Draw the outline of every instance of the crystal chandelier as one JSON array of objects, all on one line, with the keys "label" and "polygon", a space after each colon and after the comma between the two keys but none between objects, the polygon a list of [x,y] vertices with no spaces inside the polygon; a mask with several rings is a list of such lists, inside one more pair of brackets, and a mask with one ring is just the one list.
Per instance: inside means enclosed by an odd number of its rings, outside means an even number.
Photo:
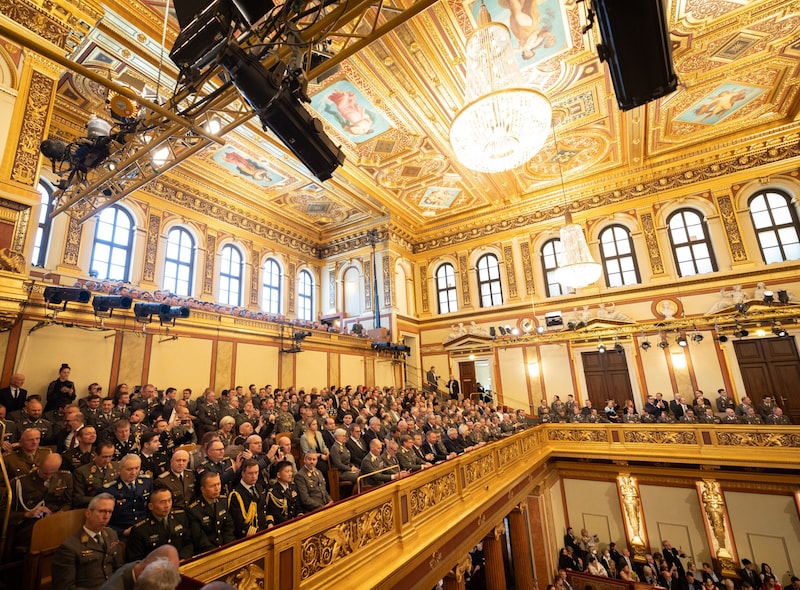
[{"label": "crystal chandelier", "polygon": [[466,48],[466,88],[465,105],[453,120],[450,131],[450,142],[456,157],[463,165],[475,171],[492,173],[512,170],[529,161],[544,145],[551,125],[552,109],[546,97],[534,89],[522,87],[522,78],[513,51],[509,28],[500,23],[493,22],[483,2],[479,10],[478,27],[469,38]]},{"label": "crystal chandelier", "polygon": [[601,264],[595,262],[592,257],[581,225],[573,223],[570,211],[565,210],[565,225],[560,228],[561,252],[559,258],[560,263],[555,272],[556,279],[563,287],[576,289],[592,284],[600,278],[602,271]]}]

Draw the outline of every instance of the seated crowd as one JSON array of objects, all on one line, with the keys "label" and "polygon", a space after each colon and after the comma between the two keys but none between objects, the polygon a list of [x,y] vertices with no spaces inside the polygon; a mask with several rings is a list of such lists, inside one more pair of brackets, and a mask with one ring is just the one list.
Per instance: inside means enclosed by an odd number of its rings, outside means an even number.
[{"label": "seated crowd", "polygon": [[388,482],[511,434],[530,424],[523,412],[505,413],[482,401],[441,401],[435,394],[413,388],[327,387],[316,389],[236,387],[218,396],[210,387],[194,400],[191,389],[159,391],[150,383],[131,393],[123,383],[107,398],[96,383],[79,399],[65,364],[44,396],[25,392],[23,374],[13,375],[10,386],[0,390],[0,417],[7,431],[1,446],[11,482],[11,540],[5,554],[18,558],[29,549],[34,523],[58,511],[85,508],[85,525],[57,550],[53,563],[53,577],[63,582],[60,588],[99,588],[125,563],[139,563],[160,546],[171,545],[184,560],[331,504],[334,498]]},{"label": "seated crowd", "polygon": [[770,395],[764,395],[761,403],[756,406],[749,397],[745,396],[738,404],[729,396],[725,389],[719,389],[717,398],[714,405],[706,398],[701,390],[695,391],[693,400],[689,401],[681,393],[675,393],[668,403],[660,392],[648,396],[642,413],[637,410],[632,400],[628,400],[621,410],[614,399],[607,400],[605,407],[599,409],[592,406],[591,400],[587,399],[582,406],[576,402],[573,395],[569,394],[564,403],[557,394],[551,405],[543,398],[536,411],[540,422],[571,423],[665,423],[781,425],[792,424]]},{"label": "seated crowd", "polygon": [[[571,572],[578,572],[602,578],[615,578],[623,581],[644,583],[655,588],[663,588],[667,590],[782,590],[769,564],[762,563],[759,573],[749,559],[742,559],[738,579],[725,578],[706,561],[698,568],[681,549],[673,547],[669,541],[663,541],[661,552],[646,553],[644,563],[635,563],[628,548],[618,551],[614,542],[602,544],[597,535],[591,535],[586,529],[582,529],[579,536],[574,533],[572,527],[568,527],[558,561],[558,572],[552,585],[548,585],[548,590],[575,590],[568,577]],[[790,590],[800,590],[800,580],[792,575]]]}]

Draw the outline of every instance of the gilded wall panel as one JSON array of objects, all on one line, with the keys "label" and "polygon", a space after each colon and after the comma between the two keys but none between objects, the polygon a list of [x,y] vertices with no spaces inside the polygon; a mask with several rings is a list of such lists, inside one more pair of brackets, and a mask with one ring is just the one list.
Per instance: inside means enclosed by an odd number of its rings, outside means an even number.
[{"label": "gilded wall panel", "polygon": [[287,279],[288,287],[288,294],[289,298],[288,305],[288,309],[289,313],[294,313],[295,309],[295,300],[296,278],[296,263],[289,263],[288,268],[288,275]]},{"label": "gilded wall panel", "polygon": [[417,516],[419,515],[457,493],[456,479],[455,472],[451,471],[445,475],[433,481],[411,490],[410,494],[411,512],[412,516]]},{"label": "gilded wall panel", "polygon": [[658,242],[656,230],[652,214],[650,213],[643,213],[640,217],[641,226],[648,253],[652,274],[656,275],[665,274],[664,266]]},{"label": "gilded wall panel", "polygon": [[366,547],[378,539],[394,530],[393,501],[390,500],[375,508],[364,512],[319,533],[302,539],[301,546],[301,579],[305,580],[358,550]]},{"label": "gilded wall panel", "polygon": [[251,259],[253,262],[253,268],[251,273],[250,304],[256,307],[259,303],[260,275],[261,274],[260,259],[260,252],[254,248],[251,253]]},{"label": "gilded wall panel", "polygon": [[145,254],[142,279],[146,282],[154,282],[156,265],[158,243],[161,223],[161,214],[149,214],[148,231],[146,239]]},{"label": "gilded wall panel", "polygon": [[520,248],[522,261],[523,271],[525,281],[526,295],[531,297],[534,293],[533,271],[531,262],[530,245],[527,240],[520,244]]},{"label": "gilded wall panel", "polygon": [[369,310],[373,309],[373,304],[372,299],[373,289],[372,266],[371,261],[367,259],[363,261],[364,275],[364,294],[365,310]]},{"label": "gilded wall panel", "polygon": [[386,307],[391,307],[393,303],[391,287],[392,283],[392,270],[394,267],[390,262],[390,257],[388,253],[385,253],[382,258],[383,292],[383,305]]},{"label": "gilded wall panel", "polygon": [[328,274],[329,290],[329,307],[334,310],[336,306],[336,297],[337,293],[336,282],[336,269],[330,269]]},{"label": "gilded wall panel", "polygon": [[717,197],[717,206],[724,229],[729,248],[734,262],[742,262],[747,261],[747,255],[733,205],[730,195],[721,195]]},{"label": "gilded wall panel", "polygon": [[30,187],[35,186],[40,155],[39,145],[43,139],[50,111],[50,103],[55,83],[53,79],[40,72],[33,70],[31,77],[31,81],[15,154],[11,169],[10,179]]},{"label": "gilded wall panel", "polygon": [[470,306],[471,304],[468,270],[468,262],[466,253],[458,256],[459,271],[461,279],[462,295],[464,306]]},{"label": "gilded wall panel", "polygon": [[78,263],[82,236],[81,227],[76,217],[69,216],[69,220],[66,233],[65,245],[62,260],[63,264],[75,267],[77,267]]},{"label": "gilded wall panel", "polygon": [[203,290],[203,294],[213,294],[214,269],[216,257],[216,236],[209,234],[206,238],[206,260],[204,272]]},{"label": "gilded wall panel", "polygon": [[429,286],[427,280],[427,264],[420,264],[419,269],[421,290],[422,312],[429,312],[430,307],[429,302],[428,292]]},{"label": "gilded wall panel", "polygon": [[503,248],[503,252],[509,292],[509,296],[512,298],[516,298],[518,294],[517,288],[516,275],[513,258],[513,254],[511,245],[505,245]]}]

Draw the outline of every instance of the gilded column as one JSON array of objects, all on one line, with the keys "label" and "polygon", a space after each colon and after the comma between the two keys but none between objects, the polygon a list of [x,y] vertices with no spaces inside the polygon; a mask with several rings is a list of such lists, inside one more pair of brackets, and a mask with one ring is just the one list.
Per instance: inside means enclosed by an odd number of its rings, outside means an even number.
[{"label": "gilded column", "polygon": [[507,590],[503,553],[502,541],[504,536],[504,526],[501,524],[495,527],[483,540],[485,564],[486,586],[487,590]]},{"label": "gilded column", "polygon": [[512,510],[508,516],[515,582],[517,590],[535,590],[530,540],[526,524],[524,503]]},{"label": "gilded column", "polygon": [[618,493],[622,508],[623,517],[628,544],[632,550],[634,560],[643,562],[649,545],[647,537],[637,479],[629,474],[621,474],[617,477]]},{"label": "gilded column", "polygon": [[704,524],[708,541],[723,576],[728,577],[734,577],[738,575],[736,567],[738,559],[725,501],[719,482],[711,479],[706,479],[696,482],[697,491],[705,515]]}]

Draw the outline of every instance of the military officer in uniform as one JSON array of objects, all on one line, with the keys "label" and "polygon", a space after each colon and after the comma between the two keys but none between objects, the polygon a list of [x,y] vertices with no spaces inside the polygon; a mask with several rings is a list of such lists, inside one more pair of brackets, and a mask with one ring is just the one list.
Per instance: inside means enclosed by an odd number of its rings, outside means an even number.
[{"label": "military officer in uniform", "polygon": [[29,428],[24,430],[20,436],[19,445],[17,449],[9,455],[4,458],[8,472],[10,478],[26,475],[39,466],[46,455],[50,454],[50,449],[40,447],[41,433],[37,428]]},{"label": "military officer in uniform", "polygon": [[317,459],[317,453],[307,453],[304,458],[304,466],[300,468],[295,476],[294,481],[298,491],[302,507],[305,512],[309,512],[316,509],[334,503],[327,491],[325,479],[320,471],[316,469]]},{"label": "military officer in uniform", "polygon": [[236,474],[236,467],[232,459],[224,455],[225,451],[225,445],[221,440],[217,439],[209,443],[206,450],[207,459],[197,466],[195,470],[198,482],[205,471],[212,471],[220,475],[222,486],[222,491],[227,493],[233,485]]},{"label": "military officer in uniform", "polygon": [[400,448],[397,454],[397,460],[401,470],[411,472],[417,471],[430,466],[431,464],[426,462],[414,452],[414,446],[412,437],[408,435],[402,435],[400,438]]},{"label": "military officer in uniform", "polygon": [[11,483],[12,500],[9,526],[15,530],[14,546],[27,549],[30,544],[33,527],[38,520],[58,511],[70,510],[72,506],[72,475],[67,471],[60,471],[62,459],[58,453],[49,453],[36,470],[28,474],[15,478]]},{"label": "military officer in uniform", "polygon": [[102,493],[93,498],[85,513],[85,519],[83,527],[64,541],[54,554],[52,565],[52,578],[60,588],[97,589],[119,568],[125,563],[124,548],[118,541],[116,533],[107,526],[115,506],[115,499],[110,494]]},{"label": "military officer in uniform", "polygon": [[347,431],[342,428],[336,428],[333,434],[335,440],[329,451],[330,463],[332,469],[336,469],[339,473],[339,478],[340,482],[348,482],[355,483],[360,472],[359,467],[352,465],[352,456],[346,444],[348,437]]},{"label": "military officer in uniform", "polygon": [[140,438],[141,448],[140,456],[142,460],[142,473],[155,479],[167,470],[167,455],[161,451],[161,441],[159,435],[155,432],[149,431],[142,434]]},{"label": "military officer in uniform", "polygon": [[119,461],[123,457],[129,454],[136,452],[135,442],[131,434],[130,422],[126,419],[120,419],[115,422],[113,428],[113,434],[111,439],[114,444],[115,450],[114,460]]},{"label": "military officer in uniform", "polygon": [[92,498],[108,483],[116,480],[118,473],[111,463],[114,453],[114,444],[110,441],[106,441],[99,444],[96,454],[92,463],[77,468],[73,474],[73,507],[80,508],[88,506]]},{"label": "military officer in uniform", "polygon": [[210,470],[205,470],[199,479],[200,497],[189,505],[187,512],[189,517],[192,536],[195,552],[202,553],[229,543],[235,540],[233,520],[228,510],[227,496],[221,495],[222,484],[219,474]]},{"label": "military officer in uniform", "polygon": [[363,481],[367,486],[377,486],[395,479],[401,474],[398,465],[390,465],[381,454],[383,443],[378,439],[373,439],[370,443],[370,451],[362,461],[361,470],[361,474],[366,476]]},{"label": "military officer in uniform", "polygon": [[296,517],[302,514],[297,488],[293,482],[294,469],[291,463],[287,461],[280,461],[276,466],[276,481],[267,492],[266,501],[267,523],[268,527],[279,524]]},{"label": "military officer in uniform", "polygon": [[189,461],[189,453],[184,450],[176,450],[170,461],[170,469],[159,476],[154,482],[155,487],[162,487],[171,491],[173,498],[173,507],[185,510],[192,501],[195,494],[195,476],[194,472],[188,469]]},{"label": "military officer in uniform", "polygon": [[118,464],[118,475],[117,479],[105,485],[103,491],[110,493],[116,499],[116,506],[109,524],[118,534],[126,537],[130,532],[131,527],[146,516],[146,509],[152,489],[152,478],[140,476],[141,460],[137,455],[129,454],[122,458]]},{"label": "military officer in uniform", "polygon": [[144,559],[148,553],[157,547],[167,544],[173,545],[177,549],[181,559],[186,559],[192,557],[194,551],[188,519],[184,510],[180,509],[173,510],[172,494],[167,488],[157,488],[151,493],[148,505],[149,512],[147,517],[132,527],[126,549],[126,561]]},{"label": "military officer in uniform", "polygon": [[63,453],[63,467],[73,472],[81,466],[91,463],[95,458],[94,447],[97,437],[96,430],[93,426],[85,425],[78,430],[75,435],[76,443],[71,449]]},{"label": "military officer in uniform", "polygon": [[254,459],[248,459],[243,463],[241,471],[241,481],[228,496],[228,506],[234,525],[234,535],[239,539],[253,534],[267,527],[267,520],[265,502],[265,492],[260,482],[260,467],[258,461]]}]

